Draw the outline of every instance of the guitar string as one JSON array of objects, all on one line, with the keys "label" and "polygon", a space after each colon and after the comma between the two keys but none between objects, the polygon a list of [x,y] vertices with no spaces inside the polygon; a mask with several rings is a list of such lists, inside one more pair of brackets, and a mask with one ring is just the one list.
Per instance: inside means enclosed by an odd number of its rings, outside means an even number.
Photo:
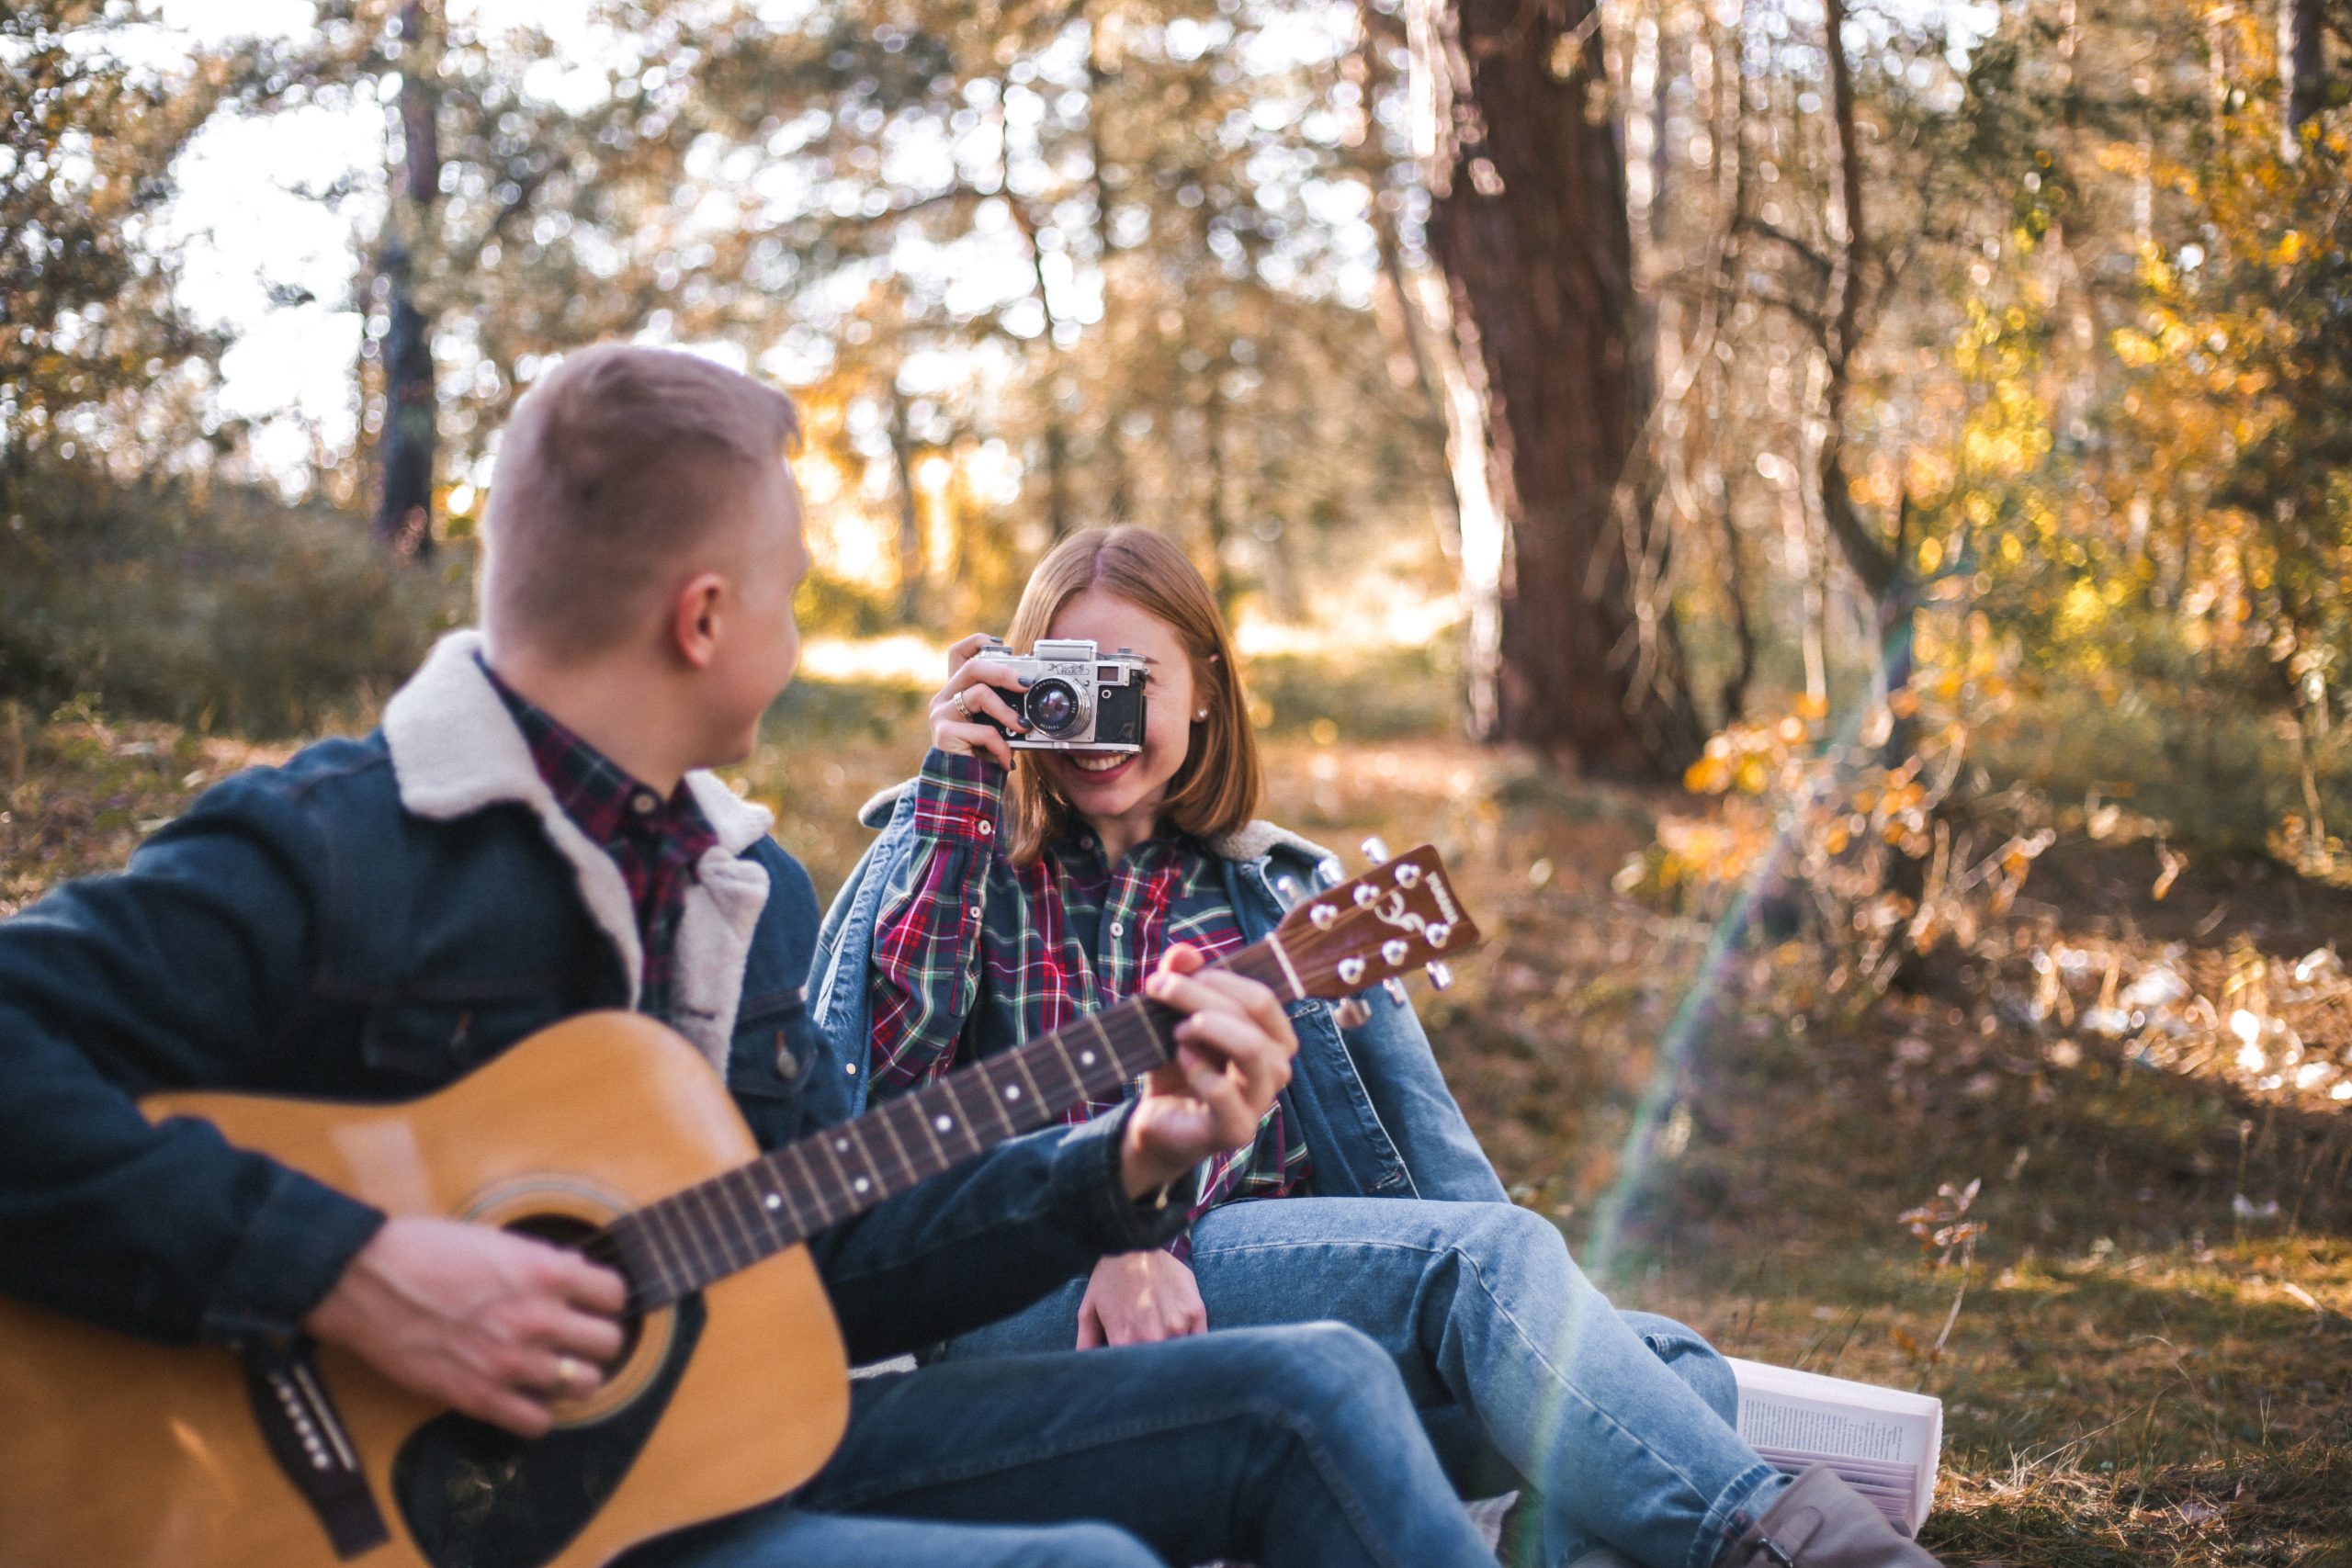
[{"label": "guitar string", "polygon": [[[969,1155],[982,1151],[993,1141],[971,1137],[968,1092],[1002,1076],[1010,1062],[1001,1057],[878,1109],[871,1116],[789,1145],[767,1156],[625,1215],[607,1229],[640,1234],[648,1242],[634,1295],[674,1299],[712,1278],[722,1276],[853,1214],[886,1195],[952,1166],[954,1158],[936,1164],[914,1157],[893,1159],[865,1132],[863,1122],[880,1120],[899,1147],[907,1142],[888,1119],[906,1119],[919,1108],[929,1116],[944,1101],[963,1112]],[[752,1205],[770,1234],[768,1245],[759,1245],[747,1235],[741,1250],[707,1214],[713,1183],[760,1174],[773,1178],[777,1158],[793,1156],[806,1168],[805,1145],[818,1142],[831,1155],[853,1152],[869,1174],[867,1190],[829,1193],[820,1182],[797,1191],[791,1182],[754,1182],[759,1201]],[[1100,1092],[1133,1075],[1117,1055],[1103,1066],[1116,1070],[1086,1072],[1068,1060],[1066,1030],[1008,1055],[1056,1056],[1077,1093]],[[1148,1051],[1152,1063],[1165,1058],[1165,1048],[1147,1014],[1137,1008],[1116,1019],[1129,1052]],[[1044,1126],[1057,1111],[1041,1089],[1031,1090],[1045,1111],[1020,1113],[1021,1123]],[[779,1227],[764,1200],[773,1195],[790,1209],[797,1235]],[[999,1095],[986,1097],[1010,1128],[1014,1115]]]},{"label": "guitar string", "polygon": [[[1080,1095],[1125,1081],[1137,1069],[1167,1059],[1169,1048],[1144,1009],[1125,1005],[1107,1012],[1088,1014],[1086,1021],[1110,1044],[1105,1025],[1114,1021],[1130,1035],[1126,1046],[1149,1048],[1148,1060],[1125,1064],[1114,1045],[1112,1065],[1120,1070],[1095,1086],[1068,1059],[1068,1029],[989,1064],[978,1064],[964,1085],[953,1077],[877,1110],[874,1116],[900,1148],[905,1141],[887,1119],[894,1114],[905,1120],[919,1109],[927,1117],[944,1100],[965,1112],[967,1151],[951,1158],[934,1135],[931,1140],[942,1156],[936,1164],[908,1156],[889,1163],[876,1158],[876,1146],[861,1131],[848,1140],[882,1190],[863,1195],[843,1192],[840,1213],[820,1182],[796,1190],[792,1184],[752,1179],[752,1173],[781,1175],[771,1167],[787,1154],[809,1173],[802,1141],[679,1194],[647,1207],[664,1210],[660,1216],[646,1220],[644,1210],[627,1217],[654,1243],[650,1294],[673,1300],[701,1283],[734,1271],[840,1221],[889,1194],[987,1148],[988,1143],[970,1134],[969,1107],[958,1096],[961,1089],[990,1077],[986,1068],[1012,1066],[1028,1078],[1037,1104],[1046,1100],[1029,1067],[1028,1056],[1057,1059]],[[1255,944],[1223,965],[1239,970],[1244,961],[1274,956]],[[745,1193],[729,1204],[716,1201],[725,1183],[741,1183]],[[742,1222],[744,1208],[759,1217],[767,1236],[763,1243]],[[791,1207],[792,1230],[779,1226],[772,1202]],[[1050,1107],[1041,1114],[1033,1111],[1020,1120],[1033,1126],[1045,1125],[1057,1111]],[[1010,1129],[1012,1118],[998,1095],[988,1099]],[[693,1203],[674,1201],[697,1197],[709,1219],[697,1218]],[[730,1241],[719,1214],[733,1220],[738,1241]],[[660,1252],[675,1255],[682,1266],[674,1271]],[[814,1216],[804,1212],[803,1199],[813,1200]],[[1130,1032],[1136,1022],[1143,1025],[1139,1040]],[[1312,987],[1292,984],[1303,995]],[[1319,980],[1323,965],[1312,966]]]},{"label": "guitar string", "polygon": [[[1031,1070],[1030,1060],[1056,1059],[1080,1098],[1123,1082],[1173,1055],[1141,998],[1132,998],[1045,1038],[881,1107],[871,1115],[802,1140],[623,1216],[606,1233],[626,1227],[650,1242],[643,1271],[652,1276],[631,1295],[661,1296],[662,1304],[835,1224],[990,1146],[972,1132],[971,1109],[962,1095],[976,1084],[998,1090],[985,1097],[1010,1134],[1018,1130],[1000,1077],[1008,1066],[1027,1079],[1033,1104],[1019,1120],[1028,1127],[1044,1126],[1072,1100],[1055,1107]],[[1267,942],[1259,942],[1214,965],[1259,979],[1295,1000],[1313,994],[1317,983],[1338,977],[1338,964],[1285,964]],[[813,1177],[804,1145],[830,1138],[855,1152],[868,1171],[866,1190],[831,1193]],[[1082,1024],[1102,1039],[1118,1073],[1094,1084],[1069,1056],[1069,1039]],[[910,1155],[894,1118],[920,1117],[935,1161]],[[946,1106],[960,1113],[966,1149],[952,1157],[938,1135],[937,1115],[950,1115],[949,1132],[958,1123]],[[899,1153],[895,1160],[879,1159],[863,1123],[878,1122]],[[810,1180],[806,1188],[776,1179],[784,1156],[794,1158]],[[1125,1051],[1148,1048],[1148,1060],[1126,1062]],[[766,1236],[753,1235],[744,1211],[757,1217]],[[729,1183],[741,1185],[742,1193],[724,1202]],[[790,1209],[791,1227],[777,1224],[783,1208]],[[1115,1042],[1109,1032],[1114,1024],[1128,1039]]]},{"label": "guitar string", "polygon": [[[698,1216],[694,1202],[665,1203],[665,1213],[638,1224],[655,1245],[648,1294],[674,1299],[701,1280],[732,1272],[865,1207],[850,1193],[841,1213],[820,1185],[796,1190],[788,1184],[752,1180],[752,1171],[772,1176],[772,1158],[724,1173],[700,1191],[672,1195],[699,1200],[705,1218]],[[1056,1059],[1078,1093],[1095,1092],[1134,1076],[1134,1070],[1166,1059],[1168,1048],[1148,1011],[1124,1009],[1088,1017],[1101,1035],[1107,1019],[1127,1034],[1126,1048],[1148,1053],[1138,1061],[1123,1061],[1124,1052],[1114,1048],[1109,1066],[1118,1069],[1093,1085],[1068,1057],[1067,1030],[1035,1043],[1040,1049],[1008,1054],[1011,1066],[1027,1078],[1039,1103],[1046,1098],[1030,1068],[1030,1060]],[[890,1162],[876,1158],[876,1147],[861,1131],[850,1143],[887,1193],[955,1164],[940,1146],[941,1161],[926,1169],[926,1161],[910,1157]],[[966,1112],[966,1158],[989,1145],[969,1133],[969,1108],[958,1092],[989,1079],[990,1073],[977,1071],[964,1084],[953,1079],[930,1087],[938,1092],[922,1096],[921,1114],[928,1116],[944,1101]],[[910,1118],[916,1112],[918,1097],[911,1096],[877,1110],[875,1119]],[[752,1201],[718,1204],[713,1190],[719,1183],[740,1183]],[[743,1206],[759,1215],[767,1237],[764,1245],[741,1223]],[[794,1232],[780,1227],[768,1200],[791,1205]],[[800,1143],[775,1153],[791,1156],[807,1171],[808,1166]],[[741,1247],[717,1220],[715,1210],[733,1218]],[[1033,1111],[1020,1120],[1043,1126],[1055,1112],[1051,1107],[1042,1113]],[[1010,1117],[998,1095],[988,1099],[1010,1127]],[[886,1119],[884,1130],[899,1147],[906,1142]],[[988,1065],[1001,1079],[1007,1057]],[[804,1213],[802,1199],[814,1200],[815,1215]],[[682,1266],[673,1271],[663,1253],[676,1257]]]}]

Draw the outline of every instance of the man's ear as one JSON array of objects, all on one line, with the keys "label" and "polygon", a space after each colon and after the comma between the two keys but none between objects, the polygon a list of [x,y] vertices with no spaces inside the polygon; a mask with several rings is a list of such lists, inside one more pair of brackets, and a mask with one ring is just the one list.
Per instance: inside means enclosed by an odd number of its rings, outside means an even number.
[{"label": "man's ear", "polygon": [[707,669],[716,658],[729,592],[725,579],[717,572],[704,571],[688,580],[679,590],[672,606],[671,639],[683,659],[695,669]]}]

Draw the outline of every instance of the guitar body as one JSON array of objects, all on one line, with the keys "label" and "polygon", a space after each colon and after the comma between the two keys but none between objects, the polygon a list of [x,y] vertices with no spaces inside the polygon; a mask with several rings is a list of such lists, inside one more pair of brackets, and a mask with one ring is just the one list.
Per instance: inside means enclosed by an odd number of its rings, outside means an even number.
[{"label": "guitar body", "polygon": [[[353,1560],[372,1568],[595,1568],[645,1540],[782,1496],[821,1467],[847,1423],[848,1387],[843,1343],[808,1249],[794,1246],[641,1319],[607,1385],[590,1400],[558,1410],[558,1429],[528,1444],[431,1405],[330,1348],[317,1359],[392,1539]],[[142,1102],[151,1117],[194,1116],[214,1122],[232,1144],[258,1150],[395,1214],[459,1217],[565,1239],[741,1166],[759,1154],[722,1084],[689,1045],[649,1020],[607,1012],[579,1018],[535,1035],[448,1089],[417,1101],[369,1107],[217,1094],[169,1094]],[[0,1299],[0,1561],[12,1568],[325,1568],[338,1561],[322,1527],[266,1447],[239,1360],[222,1348],[159,1347]]]}]

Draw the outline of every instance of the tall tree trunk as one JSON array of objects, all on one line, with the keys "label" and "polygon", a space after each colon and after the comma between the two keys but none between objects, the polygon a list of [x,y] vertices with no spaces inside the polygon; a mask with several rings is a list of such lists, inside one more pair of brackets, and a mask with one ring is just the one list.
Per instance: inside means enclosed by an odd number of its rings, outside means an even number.
[{"label": "tall tree trunk", "polygon": [[1057,395],[1053,400],[1043,437],[1047,481],[1047,522],[1050,539],[1057,543],[1078,529],[1069,492],[1069,438]]},{"label": "tall tree trunk", "polygon": [[381,442],[381,490],[374,525],[377,535],[400,554],[422,556],[432,550],[432,512],[437,438],[435,384],[431,349],[431,321],[417,300],[414,275],[418,252],[425,243],[438,191],[441,164],[436,130],[438,27],[424,0],[409,0],[401,12],[401,76],[400,105],[403,136],[403,176],[388,215],[381,266],[391,298],[385,347],[386,406]]},{"label": "tall tree trunk", "polygon": [[[1117,333],[1121,323],[1115,307],[1113,260],[1114,250],[1112,230],[1108,142],[1104,124],[1105,85],[1112,69],[1105,66],[1105,28],[1100,17],[1089,16],[1089,46],[1086,57],[1087,132],[1092,227],[1102,294],[1102,318],[1097,325],[1114,353],[1119,351]],[[1111,523],[1127,522],[1136,513],[1133,468],[1122,427],[1128,409],[1123,402],[1107,407],[1099,433],[1107,462],[1108,480],[1104,520]]]},{"label": "tall tree trunk", "polygon": [[1230,624],[1238,605],[1239,584],[1229,561],[1232,523],[1228,511],[1226,480],[1226,425],[1227,408],[1222,384],[1230,364],[1222,356],[1209,367],[1203,407],[1205,471],[1204,522],[1212,567],[1211,581],[1224,616]]},{"label": "tall tree trunk", "polygon": [[1634,291],[1624,174],[1592,0],[1531,7],[1521,0],[1415,0],[1410,17],[1418,83],[1427,118],[1430,250],[1447,277],[1455,345],[1486,415],[1480,450],[1509,541],[1496,583],[1497,666],[1473,710],[1490,714],[1489,738],[1528,744],[1569,767],[1623,776],[1673,776],[1695,751],[1699,731],[1676,629],[1647,537],[1652,487],[1632,471],[1651,400],[1634,335],[1643,318]]},{"label": "tall tree trunk", "polygon": [[2323,0],[2281,0],[2279,58],[2282,128],[2285,155],[2291,161],[2301,156],[2301,130],[2324,103],[2325,79]]},{"label": "tall tree trunk", "polygon": [[913,466],[913,446],[908,402],[894,376],[889,386],[889,435],[899,512],[896,552],[899,581],[899,617],[904,624],[917,625],[922,617],[925,569],[921,514]]},{"label": "tall tree trunk", "polygon": [[[1846,0],[1825,0],[1825,44],[1838,178],[1829,284],[1832,318],[1824,341],[1825,386],[1815,470],[1823,521],[1871,607],[1881,689],[1889,696],[1908,685],[1911,678],[1919,585],[1908,564],[1913,509],[1907,485],[1900,498],[1891,540],[1861,515],[1843,461],[1843,420],[1860,339],[1871,247],[1866,218],[1853,75],[1842,32],[1848,16]],[[1913,749],[1910,721],[1898,717],[1891,731],[1885,753],[1895,762]]]}]

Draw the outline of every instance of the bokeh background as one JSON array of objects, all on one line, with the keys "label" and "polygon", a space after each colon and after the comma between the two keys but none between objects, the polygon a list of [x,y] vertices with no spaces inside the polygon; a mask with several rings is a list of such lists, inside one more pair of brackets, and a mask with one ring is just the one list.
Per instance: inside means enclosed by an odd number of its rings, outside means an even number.
[{"label": "bokeh background", "polygon": [[1074,527],[1133,520],[1182,542],[1238,626],[1281,817],[1329,842],[1436,840],[1461,870],[1494,944],[1428,1012],[1444,1065],[1520,1200],[1551,1215],[1623,1300],[1684,1314],[1733,1351],[1929,1389],[1948,1401],[1947,1476],[1928,1540],[1958,1558],[2061,1563],[2352,1562],[2352,986],[2338,957],[2352,904],[2352,7],[2320,0],[26,0],[0,18],[0,908],[120,859],[205,783],[371,716],[435,634],[469,619],[477,526],[505,412],[566,349],[614,336],[679,345],[776,379],[801,401],[811,544],[808,664],[738,779],[830,891],[864,845],[854,807],[915,765],[945,642],[1004,624],[1029,563]]}]

